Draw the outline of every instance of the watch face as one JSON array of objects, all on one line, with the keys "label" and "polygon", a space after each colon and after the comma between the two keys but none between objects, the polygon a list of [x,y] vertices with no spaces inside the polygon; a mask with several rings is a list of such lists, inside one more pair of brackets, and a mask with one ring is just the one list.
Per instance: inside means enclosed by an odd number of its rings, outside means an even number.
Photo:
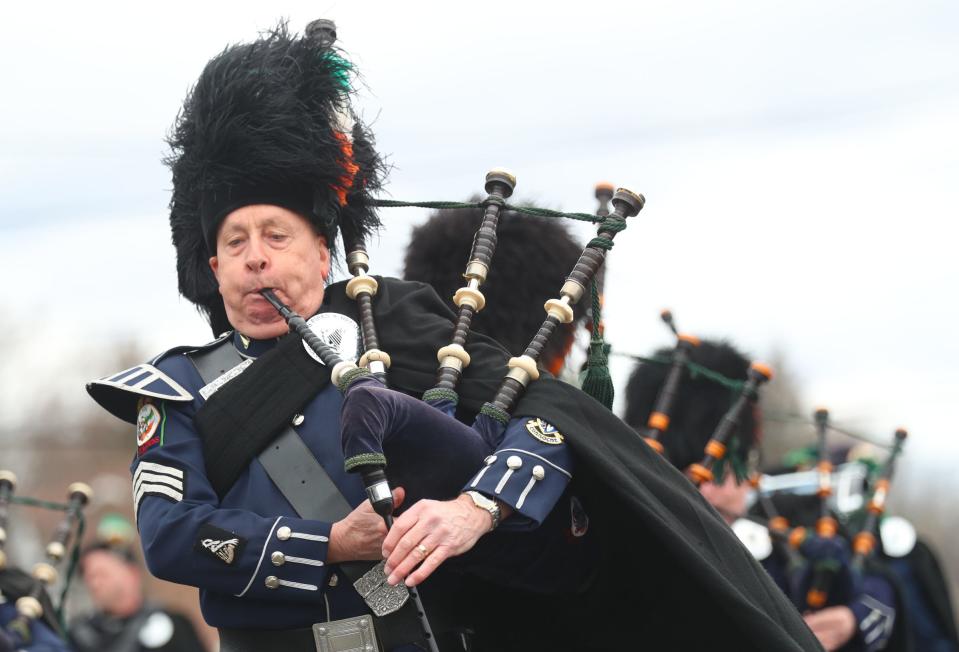
[{"label": "watch face", "polygon": [[468,492],[474,503],[475,504],[480,507],[487,510],[494,509],[497,507],[494,501],[477,492]]}]

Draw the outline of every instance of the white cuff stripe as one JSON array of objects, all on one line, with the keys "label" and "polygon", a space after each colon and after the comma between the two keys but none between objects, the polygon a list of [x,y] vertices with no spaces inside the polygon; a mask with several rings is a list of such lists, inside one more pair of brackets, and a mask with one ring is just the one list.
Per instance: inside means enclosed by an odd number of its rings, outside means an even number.
[{"label": "white cuff stripe", "polygon": [[251,587],[258,573],[265,555],[267,546],[277,526],[282,517],[278,517],[271,528],[271,529],[264,541],[263,548],[257,564],[251,577],[248,583],[241,593],[235,594],[235,597],[243,597]]},{"label": "white cuff stripe", "polygon": [[517,510],[521,509],[524,503],[527,496],[535,485],[538,480],[534,477],[530,477],[530,478],[526,486],[520,495],[516,505]]},{"label": "white cuff stripe", "polygon": [[500,494],[513,473],[513,469],[508,468],[496,486],[494,491],[496,494]]},{"label": "white cuff stripe", "polygon": [[481,469],[474,479],[470,486],[471,487],[475,488],[488,470],[492,467],[492,465],[488,465]]},{"label": "white cuff stripe", "polygon": [[515,449],[512,448],[506,449],[497,450],[496,453],[513,452],[521,453],[535,458],[549,465],[562,473],[571,479],[572,477],[571,473],[545,458],[532,452],[521,449]]},{"label": "white cuff stripe", "polygon": [[290,563],[296,563],[314,566],[325,566],[323,561],[305,558],[286,556],[285,558],[285,562]]},{"label": "white cuff stripe", "polygon": [[174,476],[181,479],[185,476],[183,471],[174,467],[144,461],[138,462],[137,470],[134,476],[134,480],[143,471],[150,471]]},{"label": "white cuff stripe", "polygon": [[329,541],[328,537],[321,535],[315,535],[303,533],[292,532],[290,536],[293,538],[303,539],[313,541],[323,542],[325,543]]},{"label": "white cuff stripe", "polygon": [[279,579],[278,580],[279,585],[303,590],[316,591],[319,589],[316,585],[297,582]]}]

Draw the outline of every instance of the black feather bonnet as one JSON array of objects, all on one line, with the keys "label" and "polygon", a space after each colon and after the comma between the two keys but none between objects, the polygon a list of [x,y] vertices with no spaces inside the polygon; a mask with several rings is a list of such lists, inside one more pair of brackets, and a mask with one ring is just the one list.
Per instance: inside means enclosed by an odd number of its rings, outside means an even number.
[{"label": "black feather bonnet", "polygon": [[331,45],[331,39],[291,35],[283,23],[253,42],[229,46],[208,63],[186,99],[167,141],[172,151],[165,162],[172,169],[173,183],[170,219],[173,243],[176,249],[179,291],[207,317],[215,335],[231,328],[208,259],[215,253],[217,229],[230,212],[248,204],[280,205],[305,217],[333,250],[338,229],[351,238],[364,237],[381,225],[369,198],[381,185],[383,165],[373,146],[373,138],[355,116],[350,103],[353,65]]}]

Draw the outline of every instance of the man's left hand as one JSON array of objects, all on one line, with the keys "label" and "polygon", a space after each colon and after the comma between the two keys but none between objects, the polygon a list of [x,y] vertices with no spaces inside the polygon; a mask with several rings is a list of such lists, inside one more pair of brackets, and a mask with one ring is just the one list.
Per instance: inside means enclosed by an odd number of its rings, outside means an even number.
[{"label": "man's left hand", "polygon": [[412,587],[422,582],[448,558],[462,554],[472,548],[481,536],[489,532],[492,525],[492,516],[484,510],[477,507],[469,496],[462,495],[455,499],[447,501],[421,500],[396,519],[383,544],[383,555],[386,560],[387,582],[392,585],[404,580],[407,586]]},{"label": "man's left hand", "polygon": [[857,625],[855,616],[850,608],[842,606],[824,608],[820,611],[804,614],[804,620],[822,645],[828,651],[836,650],[846,644],[855,634]]}]

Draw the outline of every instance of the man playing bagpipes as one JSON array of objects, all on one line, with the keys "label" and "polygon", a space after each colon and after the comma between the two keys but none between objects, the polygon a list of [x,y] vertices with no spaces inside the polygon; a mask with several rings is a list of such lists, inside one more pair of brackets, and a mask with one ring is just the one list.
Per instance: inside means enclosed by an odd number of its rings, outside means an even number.
[{"label": "man playing bagpipes", "polygon": [[[671,371],[670,365],[645,362],[638,365],[628,382],[625,421],[647,436],[654,426],[659,426],[656,439],[663,447],[663,455],[680,470],[696,469],[724,421],[732,425],[725,452],[708,482],[691,473],[703,495],[746,542],[763,565],[785,594],[804,612],[804,618],[827,650],[883,650],[892,637],[896,603],[893,586],[881,576],[871,572],[855,578],[852,568],[849,542],[838,538],[828,541],[812,535],[796,550],[781,536],[770,537],[768,529],[746,518],[747,499],[753,488],[747,480],[749,460],[759,443],[760,433],[758,404],[755,395],[738,414],[732,414],[735,403],[733,391],[706,376],[711,372],[731,381],[746,381],[756,366],[729,343],[696,339],[679,333],[677,348],[657,351],[653,357],[667,361],[679,350],[692,369],[683,366],[668,411],[661,408],[661,395]],[[838,561],[841,566],[828,601],[814,610],[805,604],[814,565],[818,559]]]},{"label": "man playing bagpipes", "polygon": [[[482,227],[473,250],[486,252],[468,265],[469,284],[457,292],[458,316],[427,286],[371,276],[362,237],[378,225],[371,195],[380,185],[381,164],[368,133],[349,109],[351,66],[331,45],[331,24],[317,21],[299,38],[281,27],[251,43],[232,46],[211,61],[190,94],[173,133],[171,220],[181,293],[206,315],[219,339],[202,347],[179,347],[87,386],[93,398],[115,415],[136,425],[137,451],[131,467],[137,524],[149,569],[160,578],[198,586],[204,618],[220,630],[222,650],[357,650],[361,649],[526,650],[696,649],[719,642],[725,650],[817,650],[812,635],[766,575],[683,477],[658,458],[617,417],[573,387],[545,378],[532,383],[509,414],[489,403],[505,375],[529,379],[541,372],[522,360],[507,369],[507,353],[491,340],[462,326],[482,300],[477,281],[488,264],[496,231]],[[603,220],[601,244],[642,207],[642,197],[619,190],[615,215]],[[493,221],[516,180],[504,172],[487,174],[486,216]],[[338,232],[342,233],[351,282],[326,285]],[[355,453],[351,446],[365,437],[382,439],[395,489],[383,491],[382,452]],[[479,433],[460,420],[504,418],[502,428]],[[436,384],[437,348],[443,361],[441,381],[457,370],[456,392]],[[604,252],[593,246],[581,259],[593,273]],[[566,293],[550,310],[565,317],[572,301]],[[438,409],[416,398],[432,388]],[[570,277],[586,279],[578,262]]]}]

